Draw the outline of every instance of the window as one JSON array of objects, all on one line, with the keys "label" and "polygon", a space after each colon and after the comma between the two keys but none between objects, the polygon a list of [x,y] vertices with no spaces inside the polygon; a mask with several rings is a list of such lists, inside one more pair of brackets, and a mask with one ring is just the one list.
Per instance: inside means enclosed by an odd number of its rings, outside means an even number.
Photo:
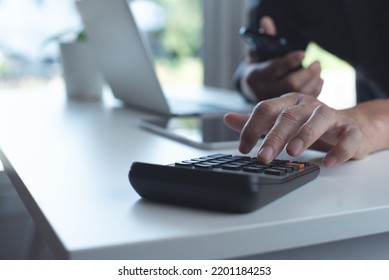
[{"label": "window", "polygon": [[308,47],[305,60],[303,65],[308,65],[314,61],[319,60],[321,64],[322,72],[321,76],[324,81],[323,89],[319,97],[320,100],[331,107],[338,109],[350,108],[356,104],[355,71],[350,65],[329,53],[319,47],[315,44],[311,43]]},{"label": "window", "polygon": [[32,87],[44,85],[58,78],[59,74],[58,59],[58,53],[56,44],[50,44],[47,40],[56,34],[69,30],[78,29],[80,26],[80,21],[75,11],[73,1],[69,0],[0,0],[0,26],[2,27],[0,31],[0,87]]},{"label": "window", "polygon": [[[61,87],[62,81],[58,50],[58,38],[67,33],[73,33],[82,28],[82,24],[74,4],[74,0],[0,0],[0,23],[2,27],[0,31],[0,87],[28,87],[43,86],[53,82]],[[203,83],[203,69],[200,50],[202,43],[202,27],[203,21],[201,0],[129,0],[133,12],[141,31],[147,34],[156,63],[157,74],[164,85],[174,85],[183,83],[198,85]]]},{"label": "window", "polygon": [[[140,28],[147,36],[154,57],[158,77],[164,86],[186,84],[198,85],[202,84],[233,89],[232,76],[244,53],[244,45],[238,35],[239,26],[246,24],[246,1],[228,0],[128,0]],[[63,87],[58,51],[58,42],[54,38],[60,34],[80,30],[82,25],[74,4],[74,0],[0,0],[0,76],[0,87],[32,87],[50,85]],[[306,64],[316,59],[321,60],[325,84],[320,98],[331,106],[341,108],[352,106],[355,102],[355,75],[352,68],[323,51],[315,45],[311,45],[307,52]]]},{"label": "window", "polygon": [[131,0],[131,7],[138,24],[141,30],[146,33],[156,64],[157,74],[162,84],[166,86],[185,84],[199,85],[203,83],[203,66],[201,58],[202,34],[203,19],[202,12],[202,0]]}]

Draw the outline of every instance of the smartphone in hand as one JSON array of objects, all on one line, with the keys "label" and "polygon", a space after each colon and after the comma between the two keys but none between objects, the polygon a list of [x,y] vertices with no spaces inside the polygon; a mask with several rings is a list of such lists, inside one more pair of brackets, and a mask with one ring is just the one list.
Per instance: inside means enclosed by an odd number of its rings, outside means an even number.
[{"label": "smartphone in hand", "polygon": [[241,27],[239,33],[243,40],[249,45],[252,50],[260,56],[261,60],[267,60],[286,55],[288,52],[292,51],[289,45],[287,40],[284,38],[279,36],[275,36],[259,32],[245,27]]}]

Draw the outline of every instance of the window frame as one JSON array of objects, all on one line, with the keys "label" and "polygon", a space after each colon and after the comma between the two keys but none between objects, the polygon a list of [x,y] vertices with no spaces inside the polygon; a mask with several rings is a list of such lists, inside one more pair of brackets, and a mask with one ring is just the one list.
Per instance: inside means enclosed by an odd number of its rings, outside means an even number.
[{"label": "window frame", "polygon": [[247,0],[202,0],[204,21],[203,32],[202,58],[204,69],[204,84],[207,86],[219,87],[229,89],[235,88],[232,81],[235,70],[241,61],[245,51],[245,47],[242,41],[239,37],[239,28],[247,23]]}]

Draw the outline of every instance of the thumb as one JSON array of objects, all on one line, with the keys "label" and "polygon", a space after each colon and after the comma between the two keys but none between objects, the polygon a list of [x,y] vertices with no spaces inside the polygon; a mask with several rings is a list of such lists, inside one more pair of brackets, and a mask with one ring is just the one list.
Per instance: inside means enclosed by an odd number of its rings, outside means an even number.
[{"label": "thumb", "polygon": [[276,35],[277,32],[275,24],[272,18],[268,16],[265,16],[261,18],[260,23],[260,32],[263,33],[270,35]]}]

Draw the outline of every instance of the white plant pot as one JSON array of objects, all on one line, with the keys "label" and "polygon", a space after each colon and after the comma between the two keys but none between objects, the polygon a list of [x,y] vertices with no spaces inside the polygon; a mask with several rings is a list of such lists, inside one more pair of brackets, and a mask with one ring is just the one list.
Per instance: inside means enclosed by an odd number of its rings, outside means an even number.
[{"label": "white plant pot", "polygon": [[104,81],[103,77],[92,54],[87,41],[75,41],[77,42],[60,43],[60,47],[64,80],[67,94],[67,97],[71,99],[92,100],[100,100],[102,96],[102,92]]}]

